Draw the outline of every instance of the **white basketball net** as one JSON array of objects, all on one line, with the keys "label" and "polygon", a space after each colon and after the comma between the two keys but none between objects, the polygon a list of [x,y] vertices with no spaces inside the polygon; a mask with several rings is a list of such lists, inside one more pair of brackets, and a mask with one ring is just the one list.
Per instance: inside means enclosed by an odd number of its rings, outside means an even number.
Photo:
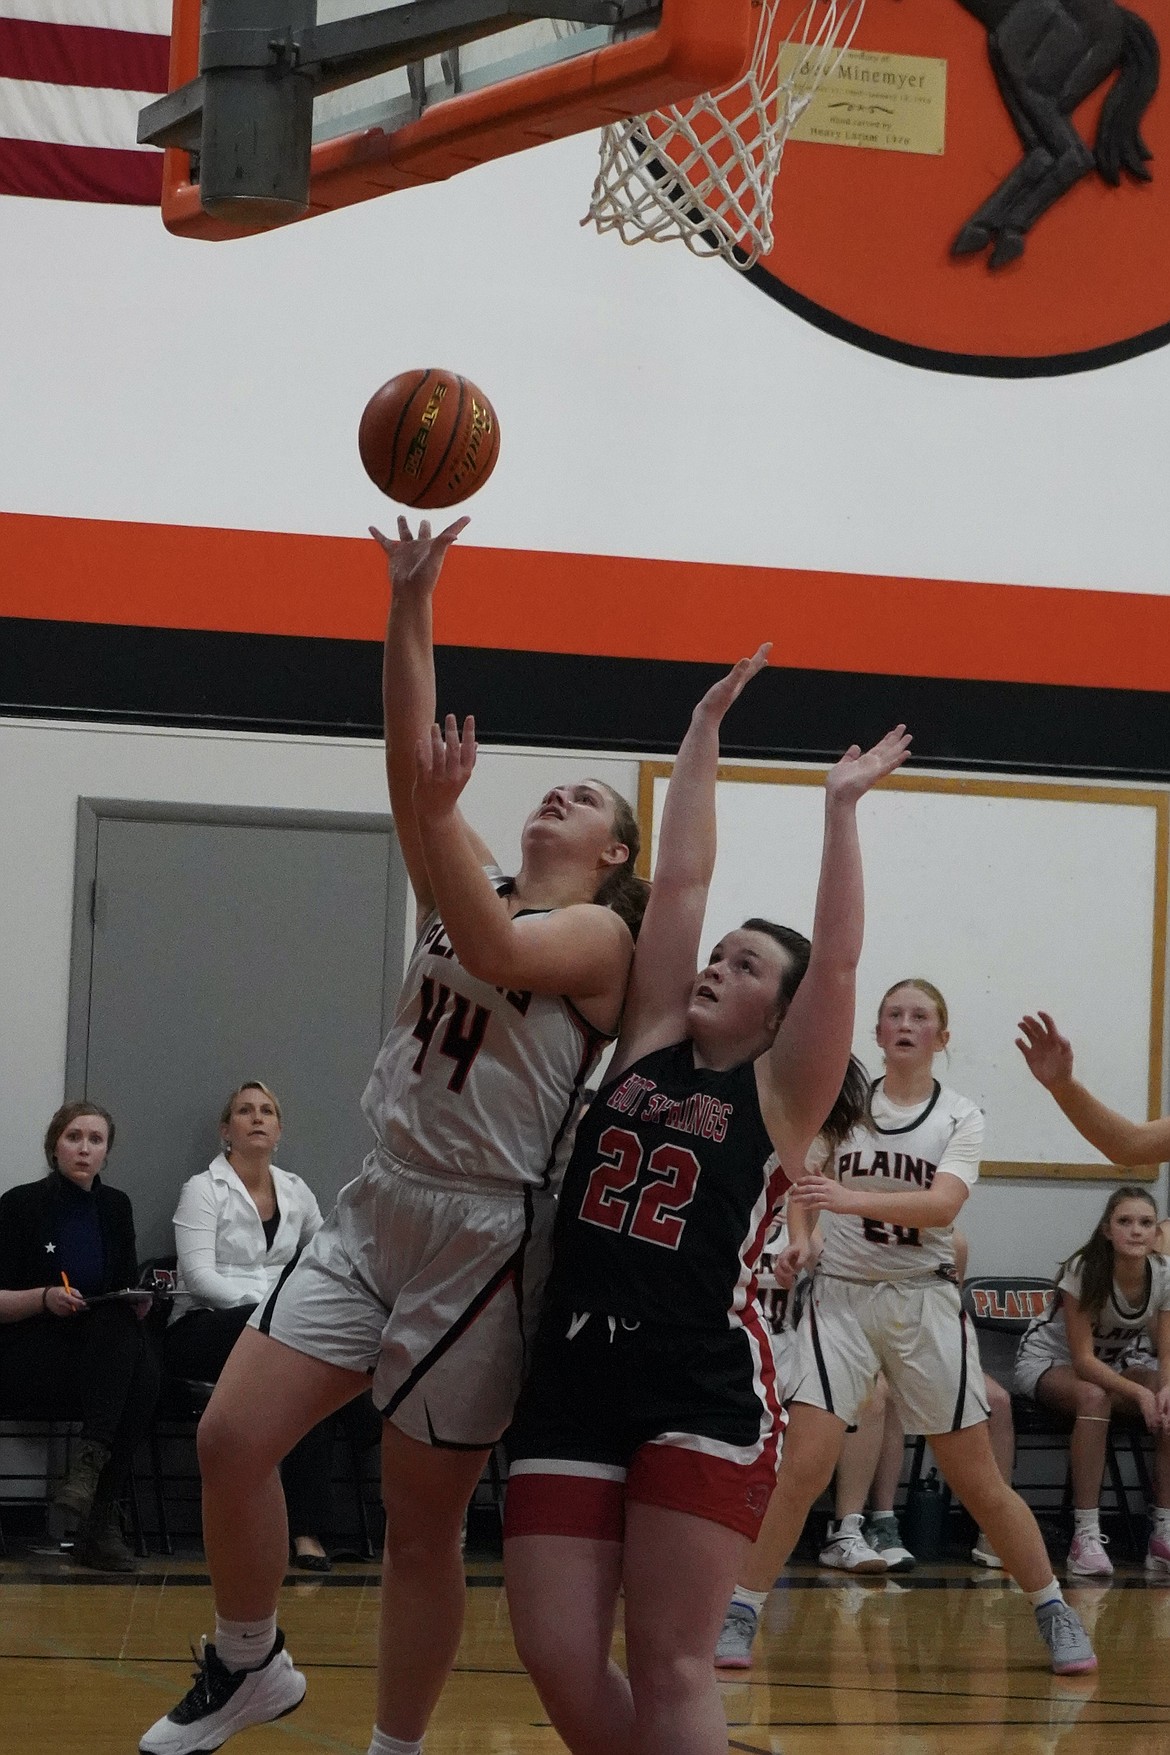
[{"label": "white basketball net", "polygon": [[726,90],[706,94],[687,105],[636,116],[602,130],[600,167],[585,224],[592,220],[600,233],[616,230],[624,243],[682,241],[698,256],[720,256],[744,270],[773,249],[772,214],[775,182],[787,136],[821,84],[851,44],[866,0],[805,0],[793,25],[781,34],[781,0],[759,0],[761,16],[752,62],[744,78]]}]

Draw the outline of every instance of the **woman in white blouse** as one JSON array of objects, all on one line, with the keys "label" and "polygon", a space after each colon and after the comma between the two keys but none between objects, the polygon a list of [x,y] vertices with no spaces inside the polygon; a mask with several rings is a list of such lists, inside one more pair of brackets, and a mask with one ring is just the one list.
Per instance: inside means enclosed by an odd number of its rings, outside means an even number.
[{"label": "woman in white blouse", "polygon": [[[272,1090],[252,1079],[233,1092],[219,1117],[223,1149],[207,1170],[184,1183],[174,1217],[178,1265],[177,1291],[163,1349],[167,1369],[175,1376],[209,1383],[216,1381],[238,1336],[256,1307],[264,1303],[323,1222],[317,1199],[304,1181],[271,1162],[281,1134],[281,1107]],[[282,1469],[295,1562],[307,1570],[327,1570],[329,1564],[319,1537],[328,1523],[333,1423],[329,1420],[311,1431],[285,1460]]]}]

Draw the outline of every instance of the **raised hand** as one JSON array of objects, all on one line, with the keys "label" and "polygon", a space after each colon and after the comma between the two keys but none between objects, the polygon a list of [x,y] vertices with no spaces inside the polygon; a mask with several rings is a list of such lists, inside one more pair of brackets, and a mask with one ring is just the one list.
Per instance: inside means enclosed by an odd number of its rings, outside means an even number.
[{"label": "raised hand", "polygon": [[750,658],[741,659],[728,674],[718,680],[706,693],[696,705],[695,715],[702,715],[719,722],[755,675],[767,665],[772,643],[768,642],[761,645]]},{"label": "raised hand", "polygon": [[389,538],[375,527],[369,527],[370,533],[389,558],[391,584],[396,589],[433,590],[437,584],[447,551],[471,521],[466,517],[460,518],[432,537],[430,521],[424,518],[420,523],[417,537],[413,536],[406,518],[400,515],[397,521],[398,539]]},{"label": "raised hand", "polygon": [[1027,1015],[1020,1020],[1019,1027],[1023,1039],[1017,1038],[1016,1044],[1033,1076],[1047,1089],[1066,1082],[1073,1077],[1073,1051],[1067,1038],[1061,1035],[1051,1016],[1040,1011],[1037,1016]]},{"label": "raised hand", "polygon": [[903,724],[899,724],[871,749],[863,753],[856,743],[848,749],[826,777],[826,792],[835,802],[855,803],[879,781],[902,765],[909,752],[911,737]]},{"label": "raised hand", "polygon": [[417,818],[436,819],[452,812],[474,769],[477,751],[474,717],[467,716],[460,734],[455,716],[448,713],[442,730],[437,723],[432,726],[429,736],[419,740],[416,751],[416,769],[413,798]]}]

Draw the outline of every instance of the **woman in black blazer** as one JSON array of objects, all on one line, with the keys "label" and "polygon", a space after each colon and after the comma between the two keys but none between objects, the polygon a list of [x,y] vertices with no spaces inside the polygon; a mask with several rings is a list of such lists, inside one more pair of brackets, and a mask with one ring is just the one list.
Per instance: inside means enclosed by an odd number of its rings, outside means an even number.
[{"label": "woman in black blazer", "polygon": [[98,1569],[133,1570],[134,1560],[122,1537],[114,1502],[129,1473],[135,1447],[149,1429],[160,1386],[156,1350],[142,1320],[150,1300],[87,1304],[101,1294],[135,1287],[138,1275],[132,1208],[126,1193],[105,1185],[100,1174],[115,1135],[113,1118],[97,1105],[82,1101],[63,1105],[50,1121],[43,1144],[50,1172],[40,1181],[12,1188],[0,1197],[0,1415],[80,1420],[81,1428],[68,1473],[54,1486],[53,1503],[81,1525],[74,1557]]}]

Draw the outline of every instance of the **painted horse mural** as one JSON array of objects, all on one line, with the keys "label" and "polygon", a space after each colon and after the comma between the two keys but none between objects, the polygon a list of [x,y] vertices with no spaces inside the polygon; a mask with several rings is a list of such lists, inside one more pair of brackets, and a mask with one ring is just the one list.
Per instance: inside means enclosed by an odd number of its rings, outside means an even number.
[{"label": "painted horse mural", "polygon": [[[1148,182],[1150,154],[1139,127],[1158,86],[1160,59],[1157,37],[1143,18],[1112,0],[960,0],[960,4],[987,28],[989,61],[1025,153],[1020,163],[968,220],[951,245],[955,256],[990,250],[989,267],[1000,269],[1024,253],[1026,233],[1047,210],[1093,169],[1109,184],[1118,185],[1123,174]],[[1105,98],[1093,147],[1086,144],[1072,121],[1073,112],[1114,73],[1116,77]]]}]

